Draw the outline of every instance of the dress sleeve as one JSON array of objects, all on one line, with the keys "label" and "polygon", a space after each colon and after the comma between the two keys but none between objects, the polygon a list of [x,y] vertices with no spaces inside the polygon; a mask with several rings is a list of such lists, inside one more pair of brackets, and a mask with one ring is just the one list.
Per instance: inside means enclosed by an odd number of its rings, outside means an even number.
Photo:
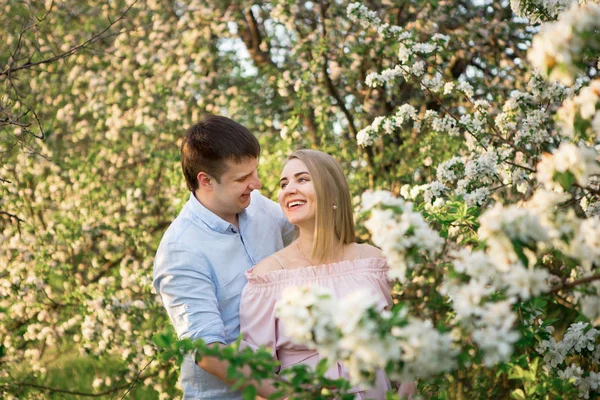
[{"label": "dress sleeve", "polygon": [[278,359],[277,354],[277,341],[278,337],[277,328],[277,321],[275,317],[275,313],[276,293],[273,287],[266,287],[256,286],[250,283],[245,286],[242,292],[240,303],[240,330],[243,336],[242,347],[250,347],[254,349],[265,346],[275,359]]},{"label": "dress sleeve", "polygon": [[203,339],[207,344],[218,342],[225,344],[224,326],[218,306],[215,284],[206,261],[200,255],[181,246],[173,244],[159,250],[156,255],[154,269],[154,286],[164,305],[176,331],[178,338]]}]

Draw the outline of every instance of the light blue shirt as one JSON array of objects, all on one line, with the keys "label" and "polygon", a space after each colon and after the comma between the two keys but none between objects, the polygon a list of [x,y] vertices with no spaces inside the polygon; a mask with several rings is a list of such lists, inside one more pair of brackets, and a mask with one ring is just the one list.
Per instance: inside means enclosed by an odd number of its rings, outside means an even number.
[{"label": "light blue shirt", "polygon": [[[155,257],[153,274],[155,290],[160,296],[179,338],[203,339],[207,343],[219,342],[225,344],[233,343],[240,334],[239,305],[242,290],[247,281],[244,272],[259,261],[281,249],[292,241],[294,233],[293,226],[287,222],[279,206],[256,191],[252,191],[250,205],[238,215],[239,230],[207,209],[192,194],[180,213],[164,234]],[[196,365],[191,355],[187,355],[182,365],[180,377],[185,399],[241,399],[241,393],[231,391],[228,385]]]}]

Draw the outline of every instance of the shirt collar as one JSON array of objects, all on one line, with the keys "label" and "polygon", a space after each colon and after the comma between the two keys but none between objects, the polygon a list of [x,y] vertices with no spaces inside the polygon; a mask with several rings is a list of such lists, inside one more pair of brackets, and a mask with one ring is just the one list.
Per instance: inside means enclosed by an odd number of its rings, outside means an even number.
[{"label": "shirt collar", "polygon": [[[212,230],[222,233],[224,233],[232,228],[236,230],[234,225],[224,220],[211,211],[202,204],[195,196],[193,192],[191,192],[189,202],[190,208],[193,214],[201,220]],[[245,210],[238,214],[238,218],[241,219],[246,210]]]}]

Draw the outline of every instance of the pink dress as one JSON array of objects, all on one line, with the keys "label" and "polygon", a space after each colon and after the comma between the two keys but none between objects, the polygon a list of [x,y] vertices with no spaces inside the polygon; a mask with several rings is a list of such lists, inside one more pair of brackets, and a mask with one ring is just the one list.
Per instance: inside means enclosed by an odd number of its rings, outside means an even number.
[{"label": "pink dress", "polygon": [[[316,285],[333,290],[337,299],[352,294],[359,289],[369,288],[383,306],[391,306],[392,302],[387,282],[387,268],[386,260],[382,258],[368,258],[293,269],[274,270],[261,275],[255,275],[252,268],[246,272],[248,283],[242,291],[240,306],[240,329],[244,336],[244,344],[254,347],[264,345],[273,350],[273,356],[280,361],[281,369],[300,363],[316,366],[320,358],[318,353],[304,346],[295,344],[284,334],[285,330],[280,321],[275,316],[275,304],[286,287]],[[386,392],[392,388],[384,371],[379,371],[375,387],[366,389],[355,388],[351,391],[356,393],[356,399],[385,399]],[[342,377],[348,379],[349,375],[347,369],[339,362],[327,371],[326,376],[333,379]]]}]

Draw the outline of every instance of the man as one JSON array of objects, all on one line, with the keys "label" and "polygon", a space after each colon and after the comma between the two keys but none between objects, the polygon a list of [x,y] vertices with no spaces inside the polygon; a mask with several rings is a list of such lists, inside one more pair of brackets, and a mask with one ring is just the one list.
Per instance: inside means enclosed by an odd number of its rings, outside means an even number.
[{"label": "man", "polygon": [[[293,227],[286,220],[278,205],[259,194],[255,189],[262,188],[257,172],[260,147],[257,139],[243,126],[225,117],[211,116],[187,130],[181,149],[182,170],[191,195],[183,209],[162,238],[154,263],[154,286],[161,298],[179,338],[203,339],[207,343],[231,344],[239,335],[239,303],[241,292],[246,282],[244,272],[267,256],[281,249],[293,240]],[[181,366],[181,380],[185,399],[240,399],[241,394],[230,389],[226,382],[226,363],[212,358],[203,358],[197,364],[189,354]]]}]

